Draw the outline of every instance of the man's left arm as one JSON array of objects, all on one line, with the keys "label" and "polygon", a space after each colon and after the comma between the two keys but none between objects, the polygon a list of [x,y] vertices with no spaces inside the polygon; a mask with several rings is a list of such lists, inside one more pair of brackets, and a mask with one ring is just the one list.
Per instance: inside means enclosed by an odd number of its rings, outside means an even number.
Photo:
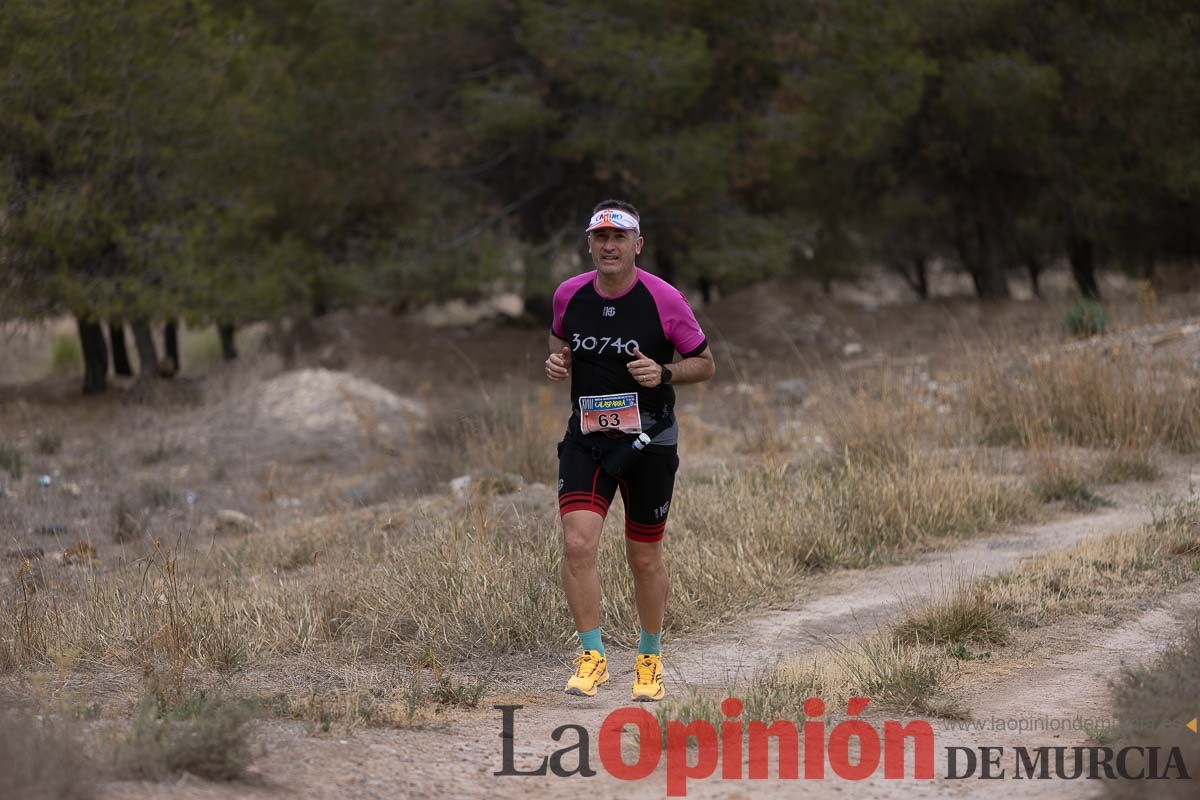
[{"label": "man's left arm", "polygon": [[702,382],[711,378],[715,373],[715,360],[708,346],[702,352],[694,356],[684,358],[679,361],[661,365],[644,355],[639,349],[635,349],[635,360],[628,363],[628,369],[638,383],[647,388],[653,388],[661,384],[662,366],[668,367],[671,373],[670,385],[676,385]]}]

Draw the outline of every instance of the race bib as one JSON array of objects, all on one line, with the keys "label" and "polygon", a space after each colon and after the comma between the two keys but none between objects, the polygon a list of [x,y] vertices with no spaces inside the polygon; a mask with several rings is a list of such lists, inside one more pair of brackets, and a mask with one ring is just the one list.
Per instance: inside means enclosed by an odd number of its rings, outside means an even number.
[{"label": "race bib", "polygon": [[581,396],[579,400],[581,433],[586,434],[599,432],[618,431],[630,434],[638,434],[642,432],[640,411],[638,405],[638,397],[636,392],[594,396]]}]

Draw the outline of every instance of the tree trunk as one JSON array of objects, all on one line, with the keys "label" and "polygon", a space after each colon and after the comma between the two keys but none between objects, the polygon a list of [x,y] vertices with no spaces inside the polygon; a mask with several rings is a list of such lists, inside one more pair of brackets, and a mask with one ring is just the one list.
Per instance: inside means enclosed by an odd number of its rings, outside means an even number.
[{"label": "tree trunk", "polygon": [[671,284],[674,285],[676,276],[676,269],[675,260],[669,244],[664,241],[660,241],[655,248],[656,262],[659,277]]},{"label": "tree trunk", "polygon": [[928,262],[926,258],[922,257],[918,257],[914,259],[913,265],[917,278],[917,292],[921,300],[927,300],[929,296],[928,267]]},{"label": "tree trunk", "polygon": [[1149,254],[1145,254],[1142,259],[1139,272],[1142,279],[1148,281],[1153,281],[1156,263],[1154,257]]},{"label": "tree trunk", "polygon": [[1075,234],[1069,237],[1067,243],[1067,252],[1074,279],[1083,297],[1094,300],[1100,299],[1100,293],[1095,273],[1094,245],[1089,237]]},{"label": "tree trunk", "polygon": [[1035,297],[1040,298],[1040,275],[1044,268],[1040,259],[1035,256],[1026,255],[1025,262],[1031,285],[1032,292]]},{"label": "tree trunk", "polygon": [[295,369],[297,357],[297,347],[295,339],[282,319],[277,318],[270,321],[271,337],[280,356],[285,370]]},{"label": "tree trunk", "polygon": [[131,377],[133,372],[128,352],[124,324],[122,320],[110,320],[108,324],[109,336],[114,372],[117,376],[126,377]]},{"label": "tree trunk", "polygon": [[702,303],[707,307],[712,301],[712,296],[714,285],[713,280],[703,275],[698,282],[702,298]]},{"label": "tree trunk", "polygon": [[982,300],[995,300],[1006,299],[1011,297],[1006,277],[1003,272],[994,265],[990,263],[990,259],[985,259],[985,264],[976,272],[972,275],[978,298]]},{"label": "tree trunk", "polygon": [[132,320],[131,326],[139,359],[139,381],[145,380],[152,377],[157,377],[159,368],[158,356],[149,321],[143,318]]},{"label": "tree trunk", "polygon": [[1011,297],[1005,272],[994,249],[990,246],[986,232],[982,224],[976,223],[976,245],[971,253],[962,253],[964,263],[972,277],[978,298],[982,300],[991,300],[1006,299]]},{"label": "tree trunk", "polygon": [[87,320],[77,315],[77,323],[84,363],[84,377],[82,389],[85,395],[100,393],[107,390],[108,356],[108,346],[104,338],[103,328],[99,322]]},{"label": "tree trunk", "polygon": [[223,361],[230,361],[235,360],[238,356],[235,344],[235,326],[231,323],[218,323],[217,328],[220,342]]},{"label": "tree trunk", "polygon": [[893,269],[903,278],[905,282],[918,296],[922,300],[927,300],[929,296],[928,271],[928,263],[926,258],[919,256],[911,256],[907,262],[903,261],[892,262]]},{"label": "tree trunk", "polygon": [[178,340],[178,320],[168,320],[164,325],[164,340],[165,358],[162,367],[162,377],[172,377],[180,371],[181,367]]}]

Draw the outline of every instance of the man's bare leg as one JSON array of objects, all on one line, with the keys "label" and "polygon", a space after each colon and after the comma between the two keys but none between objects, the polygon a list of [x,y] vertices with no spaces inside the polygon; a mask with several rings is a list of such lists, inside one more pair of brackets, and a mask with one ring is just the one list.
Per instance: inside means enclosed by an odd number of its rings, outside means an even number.
[{"label": "man's bare leg", "polygon": [[626,554],[634,579],[635,596],[641,628],[639,640],[632,697],[635,701],[657,701],[665,697],[660,655],[660,639],[669,585],[668,576],[662,555],[662,542],[639,542],[626,537]]},{"label": "man's bare leg", "polygon": [[626,554],[633,576],[637,609],[642,629],[650,633],[661,633],[669,586],[669,578],[663,558],[662,541],[652,542],[639,542],[626,538]]},{"label": "man's bare leg", "polygon": [[567,513],[562,517],[564,532],[563,558],[560,567],[560,579],[578,632],[596,629],[600,623],[601,588],[597,563],[597,551],[603,524],[603,517],[594,511],[580,510]]}]

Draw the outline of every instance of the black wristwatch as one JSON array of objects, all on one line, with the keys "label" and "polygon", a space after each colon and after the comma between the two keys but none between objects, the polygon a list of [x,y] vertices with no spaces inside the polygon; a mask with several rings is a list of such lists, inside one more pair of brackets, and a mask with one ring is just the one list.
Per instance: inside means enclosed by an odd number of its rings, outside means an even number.
[{"label": "black wristwatch", "polygon": [[670,369],[666,366],[664,364],[661,368],[661,373],[660,380],[663,385],[669,384],[672,378],[672,374]]}]

